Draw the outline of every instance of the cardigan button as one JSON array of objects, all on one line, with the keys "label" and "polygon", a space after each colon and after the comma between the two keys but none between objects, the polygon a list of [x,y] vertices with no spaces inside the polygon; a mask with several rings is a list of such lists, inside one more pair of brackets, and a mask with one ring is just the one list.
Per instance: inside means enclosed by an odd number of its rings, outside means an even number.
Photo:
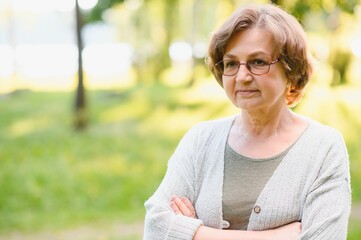
[{"label": "cardigan button", "polygon": [[227,221],[223,220],[222,223],[222,229],[226,229],[230,227],[230,223]]},{"label": "cardigan button", "polygon": [[256,205],[253,210],[254,210],[254,212],[258,214],[259,212],[260,214],[261,210],[260,206]]}]

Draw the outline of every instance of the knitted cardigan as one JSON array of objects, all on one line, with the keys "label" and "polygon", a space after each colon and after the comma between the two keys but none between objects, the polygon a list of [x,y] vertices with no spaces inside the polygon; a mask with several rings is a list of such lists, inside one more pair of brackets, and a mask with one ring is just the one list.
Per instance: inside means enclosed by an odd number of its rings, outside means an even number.
[{"label": "knitted cardigan", "polygon": [[[259,196],[249,220],[248,230],[265,230],[279,227],[283,225],[297,221],[302,221],[302,231],[299,239],[326,239],[341,240],[346,239],[348,219],[351,206],[351,196],[348,154],[342,136],[334,129],[323,125],[310,119],[308,127],[293,146],[279,165]],[[165,176],[157,190],[145,203],[146,211],[144,231],[144,240],[177,239],[192,240],[197,228],[201,225],[219,229],[226,228],[229,224],[222,219],[222,195],[225,147],[230,129],[235,117],[203,122],[191,128],[182,139],[168,163],[168,168]],[[198,219],[194,219],[181,215],[175,215],[169,205],[172,194],[188,197],[195,207]]]}]

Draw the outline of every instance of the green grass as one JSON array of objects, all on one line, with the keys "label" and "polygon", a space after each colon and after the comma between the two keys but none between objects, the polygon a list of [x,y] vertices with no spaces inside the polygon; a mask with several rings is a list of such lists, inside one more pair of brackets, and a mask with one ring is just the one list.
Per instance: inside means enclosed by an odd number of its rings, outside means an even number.
[{"label": "green grass", "polygon": [[357,219],[351,218],[350,221],[349,225],[349,229],[348,240],[357,240],[361,239],[361,227],[360,229],[361,223],[361,219],[360,217]]},{"label": "green grass", "polygon": [[89,92],[87,97],[89,109],[89,128],[83,132],[75,132],[72,127],[73,103],[73,95],[69,93],[43,93],[23,92],[1,97],[0,102],[1,115],[0,126],[0,234],[17,230],[28,232],[44,229],[57,229],[95,221],[111,221],[118,218],[124,221],[142,220],[144,213],[143,203],[156,188],[165,172],[166,163],[182,134],[201,117],[196,114],[189,118],[194,120],[182,121],[172,126],[164,123],[169,115],[183,117],[201,107],[202,103],[180,104],[177,99],[179,91],[158,86],[132,89],[121,92]]},{"label": "green grass", "polygon": [[[84,224],[118,221],[130,222],[143,220],[144,210],[143,203],[157,187],[165,172],[166,163],[183,133],[196,122],[228,115],[235,111],[224,98],[209,96],[204,98],[204,91],[195,89],[168,88],[163,86],[149,86],[116,91],[88,91],[89,127],[83,132],[75,132],[72,127],[73,105],[73,93],[55,92],[49,93],[24,91],[19,93],[0,97],[0,235],[16,231],[29,232],[64,229]],[[352,116],[361,106],[361,101],[355,105],[344,103],[341,92],[334,93],[339,98],[333,98],[330,105],[325,105],[315,110],[312,93],[296,110],[339,128],[345,136],[350,153],[354,201],[361,201],[361,177],[359,177],[361,152],[357,134],[361,132],[361,118]],[[350,239],[360,239],[361,233],[356,226],[360,223],[354,220],[350,223]]]}]

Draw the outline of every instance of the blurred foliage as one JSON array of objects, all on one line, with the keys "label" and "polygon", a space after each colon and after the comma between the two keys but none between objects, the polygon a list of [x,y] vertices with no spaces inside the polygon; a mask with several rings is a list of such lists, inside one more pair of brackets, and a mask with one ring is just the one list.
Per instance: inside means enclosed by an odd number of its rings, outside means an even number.
[{"label": "blurred foliage", "polygon": [[[286,8],[291,13],[299,19],[304,20],[305,15],[313,11],[321,11],[326,15],[330,16],[334,14],[339,11],[345,12],[351,14],[355,14],[355,6],[359,5],[361,2],[360,0],[302,0],[294,0],[290,1],[280,0],[272,0],[271,2],[277,4]],[[338,25],[330,25],[331,29]]]},{"label": "blurred foliage", "polygon": [[[173,0],[169,1],[157,0],[99,0],[96,6],[90,11],[85,11],[84,14],[87,24],[94,24],[97,20],[115,26],[118,32],[118,41],[131,44],[134,52],[132,60],[136,83],[150,83],[154,81],[162,81],[166,74],[174,65],[169,56],[169,47],[173,42],[182,41],[187,42],[193,47],[200,43],[206,46],[210,33],[228,17],[235,8],[250,1],[246,0],[209,0],[206,5],[203,0]],[[353,55],[348,44],[351,33],[357,33],[356,13],[361,0],[327,0],[307,1],[295,0],[290,1],[278,0],[269,1],[263,0],[256,0],[260,3],[273,2],[280,5],[298,18],[308,32],[330,35],[325,41],[328,51],[319,61],[327,61],[333,70],[332,79],[329,84],[333,86],[347,84],[350,80],[347,74],[353,62]],[[207,53],[205,52],[200,55],[193,55],[191,62],[193,67],[204,66],[203,60]],[[183,83],[190,86],[198,79],[192,74],[188,74]]]},{"label": "blurred foliage", "polygon": [[115,6],[116,5],[124,2],[124,0],[98,0],[97,4],[91,9],[91,11],[85,14],[85,23],[93,22],[97,21],[101,21],[103,20],[102,16],[104,11]]}]

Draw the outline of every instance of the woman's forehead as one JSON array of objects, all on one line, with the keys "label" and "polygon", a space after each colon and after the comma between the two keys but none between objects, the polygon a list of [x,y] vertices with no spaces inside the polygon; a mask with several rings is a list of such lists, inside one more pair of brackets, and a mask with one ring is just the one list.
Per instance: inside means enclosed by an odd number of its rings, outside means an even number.
[{"label": "woman's forehead", "polygon": [[249,56],[250,55],[270,55],[274,52],[275,46],[274,41],[270,33],[263,29],[257,28],[253,28],[251,29],[247,29],[239,32],[234,35],[227,44],[224,56],[234,56],[232,57],[243,55]]}]

